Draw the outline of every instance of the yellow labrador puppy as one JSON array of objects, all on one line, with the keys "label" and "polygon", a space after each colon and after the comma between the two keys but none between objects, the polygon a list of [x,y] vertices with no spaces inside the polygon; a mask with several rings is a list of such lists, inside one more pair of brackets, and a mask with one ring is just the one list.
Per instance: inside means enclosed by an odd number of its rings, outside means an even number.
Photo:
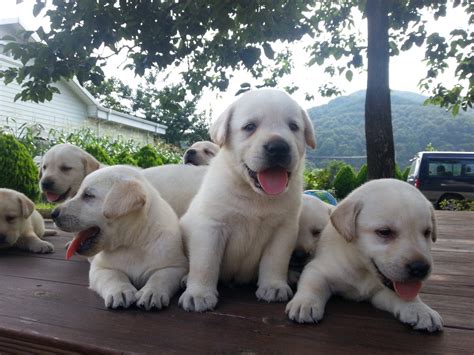
[{"label": "yellow labrador puppy", "polygon": [[40,187],[49,202],[62,202],[74,196],[77,192],[85,176],[98,169],[102,166],[94,157],[80,148],[70,144],[58,144],[51,148],[43,157],[40,169]]},{"label": "yellow labrador puppy", "polygon": [[28,197],[21,193],[10,189],[0,188],[0,249],[8,248],[13,246],[36,253],[50,253],[54,251],[54,246],[50,243],[40,239],[45,233],[44,221],[41,215],[35,209],[35,205]]},{"label": "yellow labrador puppy", "polygon": [[289,318],[298,322],[317,322],[322,319],[326,302],[334,293],[353,300],[369,300],[376,307],[391,313],[404,323],[410,324],[413,328],[432,332],[442,330],[442,320],[439,314],[424,303],[418,295],[424,281],[428,276],[432,268],[431,243],[436,240],[436,225],[433,207],[419,190],[405,182],[393,179],[382,179],[368,182],[354,191],[338,205],[331,215],[331,222],[324,230],[318,244],[316,257],[306,266],[299,281],[297,293],[285,309]]},{"label": "yellow labrador puppy", "polygon": [[175,212],[180,217],[186,212],[192,199],[193,199],[200,187],[208,168],[207,166],[200,166],[177,164],[172,164],[144,169],[143,172],[144,177],[157,189],[164,200],[168,202]]},{"label": "yellow labrador puppy", "polygon": [[289,280],[290,284],[296,284],[302,270],[309,260],[314,257],[316,250],[318,241],[322,231],[328,223],[334,206],[328,204],[313,196],[303,194],[302,205],[302,210],[299,219],[298,235],[295,248],[290,261]]},{"label": "yellow labrador puppy", "polygon": [[215,157],[219,150],[220,149],[218,145],[212,142],[208,141],[199,141],[190,146],[185,152],[183,156],[183,164],[189,164],[198,166],[201,165],[209,165],[211,159]]},{"label": "yellow labrador puppy", "polygon": [[77,233],[68,249],[67,255],[68,259],[75,253],[92,258],[89,276],[91,289],[95,290],[104,300],[106,307],[114,308],[121,307],[127,308],[134,303],[148,310],[153,308],[160,309],[169,305],[169,301],[179,288],[181,278],[187,273],[187,260],[184,254],[177,216],[168,204],[162,199],[157,191],[148,183],[139,170],[125,166],[115,166],[101,169],[87,176],[84,180],[76,196],[54,210],[52,216],[57,226],[63,230]]},{"label": "yellow labrador puppy", "polygon": [[302,174],[306,144],[314,148],[315,142],[313,127],[305,111],[285,92],[272,89],[262,89],[245,93],[220,116],[211,129],[211,138],[222,148],[211,163],[198,192],[180,221],[190,257],[190,270],[187,281],[187,288],[180,298],[179,303],[187,311],[206,311],[214,308],[217,303],[217,284],[219,279],[225,281],[246,282],[258,280],[257,298],[266,301],[287,301],[293,294],[287,283],[288,264],[296,241],[298,230],[298,218],[301,208]]}]

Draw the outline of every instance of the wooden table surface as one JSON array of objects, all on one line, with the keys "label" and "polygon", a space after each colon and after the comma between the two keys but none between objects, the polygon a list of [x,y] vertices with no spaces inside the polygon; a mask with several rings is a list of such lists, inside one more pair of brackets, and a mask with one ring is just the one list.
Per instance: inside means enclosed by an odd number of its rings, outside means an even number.
[{"label": "wooden table surface", "polygon": [[424,353],[474,354],[474,212],[438,212],[439,236],[433,252],[435,263],[434,272],[422,291],[423,300],[442,315],[445,325],[444,333],[432,334],[415,331],[399,322],[389,314],[378,310],[366,303],[357,303],[335,298],[328,303],[324,320],[318,325],[298,325],[287,320],[284,312],[285,304],[269,304],[258,302],[254,295],[255,287],[228,288],[220,287],[220,300],[215,311],[201,314],[187,313],[177,306],[177,296],[168,309],[158,312],[147,312],[135,308],[124,310],[107,310],[101,298],[88,288],[88,263],[75,256],[70,262],[65,260],[64,244],[71,238],[70,234],[60,232],[59,236],[47,238],[55,244],[56,253],[47,255],[39,255],[12,250],[0,252],[0,353],[73,353],[187,352],[304,353],[405,353],[409,352]]}]

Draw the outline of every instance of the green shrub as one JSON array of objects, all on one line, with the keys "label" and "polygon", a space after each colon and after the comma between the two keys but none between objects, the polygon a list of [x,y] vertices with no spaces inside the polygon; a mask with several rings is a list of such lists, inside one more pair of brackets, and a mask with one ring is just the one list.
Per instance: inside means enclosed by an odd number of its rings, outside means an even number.
[{"label": "green shrub", "polygon": [[9,188],[23,193],[35,202],[39,196],[38,171],[37,168],[24,145],[17,141],[12,135],[6,134],[0,134],[0,167],[1,171],[0,178],[0,187],[5,188]]},{"label": "green shrub", "polygon": [[408,180],[408,176],[410,171],[410,167],[407,167],[403,172],[402,176],[404,181],[407,181]]},{"label": "green shrub", "polygon": [[466,200],[448,199],[450,200],[444,200],[440,202],[440,209],[442,210],[457,211],[474,211],[474,201]]},{"label": "green shrub", "polygon": [[354,170],[351,165],[344,165],[339,171],[336,176],[334,180],[334,186],[335,192],[337,197],[341,199],[345,197],[355,188],[356,182],[356,178]]},{"label": "green shrub", "polygon": [[85,152],[86,151],[94,157],[100,162],[107,165],[114,165],[114,161],[108,154],[99,144],[93,143],[94,144],[89,144],[84,147]]},{"label": "green shrub", "polygon": [[163,160],[162,159],[158,154],[154,147],[150,145],[145,145],[136,153],[134,157],[137,161],[138,166],[145,168],[161,165],[163,164]]},{"label": "green shrub", "polygon": [[137,160],[126,150],[124,150],[115,156],[114,160],[116,164],[129,165],[137,166],[138,164]]},{"label": "green shrub", "polygon": [[356,178],[355,188],[356,188],[367,182],[368,170],[367,164],[363,164],[359,170],[357,175]]},{"label": "green shrub", "polygon": [[397,165],[395,165],[395,178],[399,180],[404,180],[403,178],[403,174],[399,166]]},{"label": "green shrub", "polygon": [[329,188],[328,184],[329,172],[324,169],[315,169],[311,170],[307,168],[304,172],[304,189],[306,190],[321,189],[326,190]]}]

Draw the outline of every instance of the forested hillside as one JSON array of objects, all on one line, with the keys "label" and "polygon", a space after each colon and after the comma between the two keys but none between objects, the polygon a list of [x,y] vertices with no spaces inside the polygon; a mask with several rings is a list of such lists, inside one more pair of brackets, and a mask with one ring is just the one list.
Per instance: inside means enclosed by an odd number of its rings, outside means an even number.
[{"label": "forested hillside", "polygon": [[[423,106],[424,96],[409,92],[392,91],[392,113],[396,155],[396,161],[402,168],[408,165],[410,160],[416,152],[423,150],[430,142],[437,150],[474,151],[474,110],[463,112],[454,117],[443,109],[431,105]],[[366,155],[364,124],[364,113],[365,91],[360,91],[347,96],[337,98],[324,105],[312,108],[308,110],[315,127],[317,142],[316,152],[308,151],[308,161],[317,166],[323,166],[329,161],[317,157],[362,156]],[[341,159],[358,167],[366,161],[362,159]]]}]

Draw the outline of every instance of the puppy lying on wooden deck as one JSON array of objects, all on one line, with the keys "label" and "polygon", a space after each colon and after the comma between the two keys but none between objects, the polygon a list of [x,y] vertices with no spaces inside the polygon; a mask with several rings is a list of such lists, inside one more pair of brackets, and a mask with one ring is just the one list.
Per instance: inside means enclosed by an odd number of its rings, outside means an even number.
[{"label": "puppy lying on wooden deck", "polygon": [[35,208],[34,203],[26,196],[22,193],[10,189],[0,188],[0,249],[15,247],[36,253],[50,253],[54,251],[54,246],[50,243],[41,239],[45,235],[55,235],[56,231],[46,231],[43,218]]},{"label": "puppy lying on wooden deck", "polygon": [[290,319],[303,323],[318,322],[322,319],[326,303],[332,294],[338,294],[357,301],[368,300],[376,307],[391,313],[404,323],[410,324],[413,328],[432,332],[442,330],[442,320],[439,314],[424,303],[418,295],[423,282],[428,276],[432,268],[431,243],[436,240],[436,225],[433,207],[420,191],[407,183],[393,179],[381,179],[368,182],[354,191],[335,208],[330,217],[331,221],[324,230],[318,244],[316,256],[305,268],[299,281],[297,293],[287,306],[286,311]]},{"label": "puppy lying on wooden deck", "polygon": [[104,300],[106,307],[114,308],[121,307],[126,308],[135,303],[147,310],[154,308],[160,309],[169,305],[169,301],[179,288],[181,278],[187,273],[187,260],[184,254],[177,216],[170,206],[148,182],[139,170],[125,166],[116,166],[99,169],[85,178],[76,196],[53,211],[52,217],[59,228],[71,232],[77,232],[67,251],[68,258],[75,253],[92,258],[89,276],[91,289],[95,290]]}]

